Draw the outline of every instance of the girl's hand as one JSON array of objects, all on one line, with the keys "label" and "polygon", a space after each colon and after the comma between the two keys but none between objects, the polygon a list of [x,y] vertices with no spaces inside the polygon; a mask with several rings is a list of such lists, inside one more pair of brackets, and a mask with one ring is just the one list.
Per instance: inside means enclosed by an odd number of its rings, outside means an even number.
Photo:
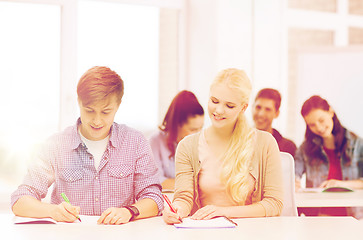
[{"label": "girl's hand", "polygon": [[343,181],[334,179],[329,179],[331,180],[327,180],[323,182],[320,186],[320,188],[336,187],[344,187]]},{"label": "girl's hand", "polygon": [[172,204],[177,213],[172,212],[169,206],[165,206],[164,210],[163,210],[162,214],[164,221],[168,224],[175,224],[183,222],[180,220],[188,215],[188,213],[180,206],[176,203],[174,203]]},{"label": "girl's hand", "polygon": [[218,207],[214,205],[208,205],[204,207],[195,212],[191,218],[197,220],[205,220],[213,218],[219,216],[225,216],[223,207]]}]

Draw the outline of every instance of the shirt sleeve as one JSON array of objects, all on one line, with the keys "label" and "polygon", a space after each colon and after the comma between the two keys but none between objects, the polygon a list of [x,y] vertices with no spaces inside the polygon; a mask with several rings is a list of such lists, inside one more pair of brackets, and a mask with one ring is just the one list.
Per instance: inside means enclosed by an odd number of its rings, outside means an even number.
[{"label": "shirt sleeve", "polygon": [[11,207],[23,196],[31,196],[39,200],[40,200],[46,197],[49,187],[53,184],[54,180],[54,173],[53,168],[51,162],[51,156],[50,158],[51,152],[50,143],[45,143],[42,147],[40,151],[36,155],[36,159],[34,159],[34,164],[29,168],[27,173],[22,184],[18,188],[15,192],[12,193],[11,198]]},{"label": "shirt sleeve", "polygon": [[295,156],[294,155],[295,167],[295,175],[300,178],[302,177],[303,173],[305,173],[304,155],[303,152],[303,146],[301,145],[297,150]]},{"label": "shirt sleeve", "polygon": [[154,160],[157,167],[158,171],[159,178],[161,183],[167,179],[163,170],[161,155],[160,142],[159,138],[157,136],[159,135],[154,135],[149,140],[153,155]]},{"label": "shirt sleeve", "polygon": [[359,178],[362,179],[363,179],[363,139],[358,137],[358,138],[355,145],[356,152],[352,154],[358,155],[357,156],[358,160],[357,161],[358,170]]},{"label": "shirt sleeve", "polygon": [[135,169],[135,177],[134,186],[136,199],[137,201],[143,199],[148,198],[154,200],[157,205],[159,210],[159,215],[164,208],[164,202],[161,195],[161,187],[157,167],[153,159],[150,145],[145,138],[140,138],[138,145],[138,150]]}]

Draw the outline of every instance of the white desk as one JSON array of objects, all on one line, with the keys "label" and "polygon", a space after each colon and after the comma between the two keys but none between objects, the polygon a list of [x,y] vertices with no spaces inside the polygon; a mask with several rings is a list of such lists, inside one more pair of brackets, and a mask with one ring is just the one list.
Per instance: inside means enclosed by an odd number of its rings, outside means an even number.
[{"label": "white desk", "polygon": [[353,192],[298,192],[295,194],[296,202],[297,207],[363,207],[363,190],[356,190]]},{"label": "white desk", "polygon": [[161,217],[157,217],[140,220],[117,226],[112,225],[96,225],[97,217],[81,216],[82,223],[61,224],[23,225],[16,225],[12,223],[13,214],[0,214],[1,236],[5,236],[11,239],[32,239],[36,240],[43,239],[61,240],[102,239],[126,239],[137,240],[141,239],[176,240],[190,240],[197,239],[220,240],[227,239],[294,239],[308,240],[321,239],[337,240],[346,239],[363,239],[363,223],[351,217],[284,217],[262,218],[234,219],[238,224],[237,228],[227,229],[177,229],[171,225],[166,225],[163,221]]}]

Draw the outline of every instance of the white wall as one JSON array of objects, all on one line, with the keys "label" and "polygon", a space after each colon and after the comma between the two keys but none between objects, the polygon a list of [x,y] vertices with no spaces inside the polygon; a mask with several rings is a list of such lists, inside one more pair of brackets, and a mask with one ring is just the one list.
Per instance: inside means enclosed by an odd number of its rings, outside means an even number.
[{"label": "white wall", "polygon": [[[282,66],[284,50],[282,46],[284,33],[281,28],[282,18],[283,0],[273,1],[265,0],[261,1],[245,0],[189,0],[187,6],[187,78],[188,88],[195,93],[206,110],[209,93],[209,85],[219,71],[225,68],[236,67],[246,71],[252,82],[254,89],[250,104],[253,104],[254,94],[263,87],[271,87],[279,89],[284,97],[287,90],[282,71]],[[284,134],[284,127],[285,117],[283,113],[275,123]],[[251,105],[246,112],[247,117],[251,120]],[[207,117],[206,124],[210,123]],[[282,112],[285,105],[282,104]]]},{"label": "white wall", "polygon": [[[201,0],[195,1],[191,0],[188,2],[187,15],[188,20],[187,25],[187,44],[188,48],[187,59],[187,78],[188,88],[195,93],[206,111],[209,94],[209,88],[210,84],[218,72],[223,69],[229,67],[236,67],[244,69],[251,78],[252,67],[251,56],[252,52],[251,7],[251,1],[246,1],[230,0],[226,1],[218,0]],[[206,117],[206,126],[210,120]]]},{"label": "white wall", "polygon": [[[358,47],[326,47],[302,49],[299,55],[298,66],[298,92],[296,97],[299,106],[303,105],[304,101],[313,95],[318,95],[327,100],[330,105],[336,113],[338,118],[344,127],[354,132],[361,137],[363,137],[363,127],[362,123],[363,115],[363,105],[362,90],[363,70],[362,66],[363,60],[363,46]],[[305,124],[303,119],[299,113],[295,119],[296,132],[294,133],[298,143],[303,141],[305,130]]]}]

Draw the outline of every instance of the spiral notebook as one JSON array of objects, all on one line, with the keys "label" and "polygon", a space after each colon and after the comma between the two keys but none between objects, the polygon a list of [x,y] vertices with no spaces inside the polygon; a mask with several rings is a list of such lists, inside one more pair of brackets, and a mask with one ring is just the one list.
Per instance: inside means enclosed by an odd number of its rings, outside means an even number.
[{"label": "spiral notebook", "polygon": [[196,220],[189,218],[184,218],[182,223],[173,225],[177,228],[192,228],[196,229],[197,228],[201,229],[218,228],[235,228],[238,224],[226,217],[217,217],[207,220]]}]

